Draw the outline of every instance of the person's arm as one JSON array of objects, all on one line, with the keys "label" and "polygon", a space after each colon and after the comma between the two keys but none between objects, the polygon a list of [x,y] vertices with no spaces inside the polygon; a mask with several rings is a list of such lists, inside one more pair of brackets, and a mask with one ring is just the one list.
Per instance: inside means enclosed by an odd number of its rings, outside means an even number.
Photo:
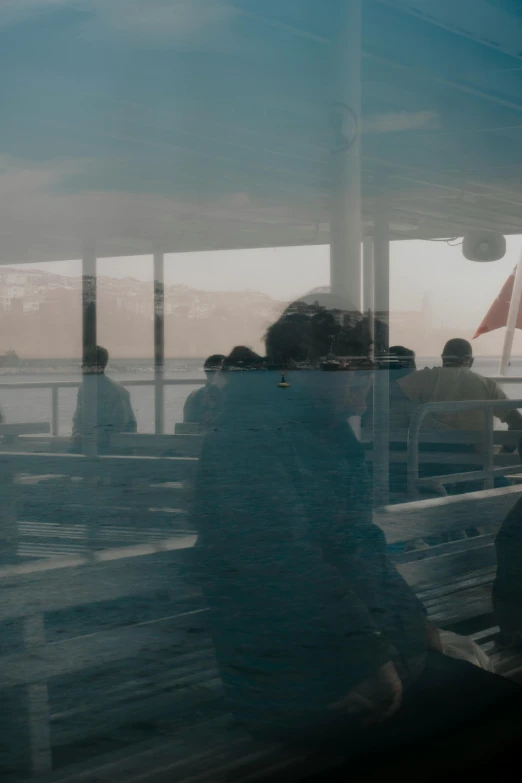
[{"label": "person's arm", "polygon": [[72,435],[73,439],[82,437],[83,425],[83,384],[80,384],[77,395],[77,400],[76,409],[73,417],[72,428]]},{"label": "person's arm", "polygon": [[398,712],[402,704],[403,684],[395,667],[391,661],[382,667],[372,676],[354,688],[345,696],[336,703],[329,705],[329,709],[341,712],[346,716],[359,719],[363,727],[369,727],[383,722],[389,719]]},{"label": "person's arm", "polygon": [[135,414],[133,410],[129,391],[125,390],[126,391],[125,398],[125,427],[124,431],[128,433],[137,433],[137,422]]},{"label": "person's arm", "polygon": [[202,392],[202,388],[191,392],[186,398],[183,409],[183,423],[201,423],[201,417],[199,407],[197,403]]},{"label": "person's arm", "polygon": [[[509,430],[522,431],[522,415],[518,409],[514,409],[510,410],[505,408],[500,408],[493,411],[495,417],[507,425]],[[492,400],[509,400],[508,396],[496,382],[491,382],[490,392]],[[500,451],[511,453],[515,451],[515,447],[505,445]]]},{"label": "person's arm", "polygon": [[[371,500],[365,466],[356,458],[350,466],[353,470],[344,483],[341,476],[333,479],[333,484],[340,484],[336,493],[326,480],[323,491],[315,485],[309,497],[309,509],[314,520],[316,531],[322,540],[322,550],[325,560],[336,569],[343,581],[348,599],[354,608],[358,607],[360,616],[367,628],[375,622],[367,602],[379,604],[380,599],[371,593],[371,571],[378,570],[384,592],[389,590],[400,599],[400,589],[409,590],[396,572],[399,591],[393,577],[389,578],[388,571],[386,543],[383,532],[371,522]],[[369,660],[369,675],[352,688],[329,708],[360,720],[364,727],[380,723],[392,717],[400,708],[402,701],[403,685],[393,661],[400,657],[391,640],[375,625],[375,630],[361,640],[361,651],[372,648],[372,637],[380,642],[382,655],[388,659],[379,665],[376,657]],[[341,487],[350,499],[344,514],[336,513],[336,497]],[[424,609],[412,593],[412,603],[420,618],[424,613]],[[324,500],[328,495],[332,499],[328,514],[324,513]],[[347,659],[352,657],[354,650],[347,650]],[[314,509],[314,497],[320,500]],[[424,620],[420,619],[421,634]],[[429,628],[426,623],[426,637]]]},{"label": "person's arm", "polygon": [[522,415],[519,410],[516,409],[509,412],[505,418],[505,422],[510,430],[518,430],[522,431]]},{"label": "person's arm", "polygon": [[396,383],[407,399],[419,405],[427,401],[426,396],[426,392],[430,385],[431,373],[431,368],[426,368],[422,370],[415,371],[397,380]]},{"label": "person's arm", "polygon": [[72,453],[76,453],[81,450],[82,443],[83,423],[83,384],[80,384],[77,395],[77,402],[72,424],[72,434],[70,450]]}]

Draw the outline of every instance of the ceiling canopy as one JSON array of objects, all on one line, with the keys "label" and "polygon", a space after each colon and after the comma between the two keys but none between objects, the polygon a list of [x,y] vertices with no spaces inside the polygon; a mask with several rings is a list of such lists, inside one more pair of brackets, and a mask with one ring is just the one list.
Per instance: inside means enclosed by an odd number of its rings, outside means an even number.
[{"label": "ceiling canopy", "polygon": [[[0,127],[0,263],[79,258],[86,242],[95,240],[98,256],[238,248],[327,243],[329,214],[330,108],[333,97],[332,48],[335,0],[42,0],[8,0],[0,5],[3,122]],[[394,237],[432,238],[458,236],[477,226],[514,234],[522,231],[522,5],[512,0],[363,0],[362,63],[363,220],[370,226],[377,203],[388,202]]]}]

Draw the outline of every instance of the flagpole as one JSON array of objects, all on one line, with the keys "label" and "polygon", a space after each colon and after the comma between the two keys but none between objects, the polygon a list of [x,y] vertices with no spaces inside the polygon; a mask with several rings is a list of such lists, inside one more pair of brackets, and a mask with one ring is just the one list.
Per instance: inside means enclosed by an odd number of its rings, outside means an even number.
[{"label": "flagpole", "polygon": [[506,327],[503,350],[499,368],[499,375],[507,375],[511,355],[518,315],[522,298],[522,253],[516,269],[512,293]]}]

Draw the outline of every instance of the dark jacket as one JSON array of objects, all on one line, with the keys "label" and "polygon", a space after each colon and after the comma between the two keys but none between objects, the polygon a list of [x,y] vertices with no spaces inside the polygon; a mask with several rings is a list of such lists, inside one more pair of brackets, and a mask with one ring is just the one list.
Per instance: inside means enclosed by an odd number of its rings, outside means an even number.
[{"label": "dark jacket", "polygon": [[320,720],[328,706],[391,659],[395,661],[406,686],[421,671],[425,652],[425,616],[421,605],[388,559],[384,534],[372,522],[371,489],[366,471],[363,451],[341,411],[335,412],[336,386],[346,382],[345,373],[293,372],[288,390],[278,388],[279,375],[266,371],[228,373],[222,416],[214,431],[207,435],[200,462],[192,513],[199,535],[196,551],[196,570],[211,610],[212,630],[218,661],[231,708],[247,725],[308,726]]},{"label": "dark jacket", "polygon": [[183,413],[183,419],[184,423],[190,423],[202,425],[204,427],[209,427],[215,424],[219,416],[222,395],[218,387],[212,383],[208,383],[204,386],[195,390],[189,394],[184,404]]}]

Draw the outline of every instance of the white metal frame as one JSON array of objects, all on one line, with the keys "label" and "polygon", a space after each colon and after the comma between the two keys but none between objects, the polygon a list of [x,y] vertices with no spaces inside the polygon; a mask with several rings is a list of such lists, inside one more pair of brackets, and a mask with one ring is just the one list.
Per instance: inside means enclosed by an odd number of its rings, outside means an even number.
[{"label": "white metal frame", "polygon": [[[494,424],[494,410],[506,408],[508,410],[522,408],[522,398],[497,401],[481,401],[439,402],[425,403],[418,408],[413,415],[408,432],[407,447],[408,491],[413,498],[418,497],[418,485],[434,483],[442,485],[446,484],[471,480],[483,480],[485,484],[485,489],[493,488],[495,476],[502,476],[518,471],[522,472],[522,463],[498,468],[494,466],[493,442]],[[429,413],[450,413],[483,410],[486,417],[486,423],[484,428],[483,455],[484,462],[482,470],[448,474],[426,478],[419,478],[419,439],[422,422]]]}]

